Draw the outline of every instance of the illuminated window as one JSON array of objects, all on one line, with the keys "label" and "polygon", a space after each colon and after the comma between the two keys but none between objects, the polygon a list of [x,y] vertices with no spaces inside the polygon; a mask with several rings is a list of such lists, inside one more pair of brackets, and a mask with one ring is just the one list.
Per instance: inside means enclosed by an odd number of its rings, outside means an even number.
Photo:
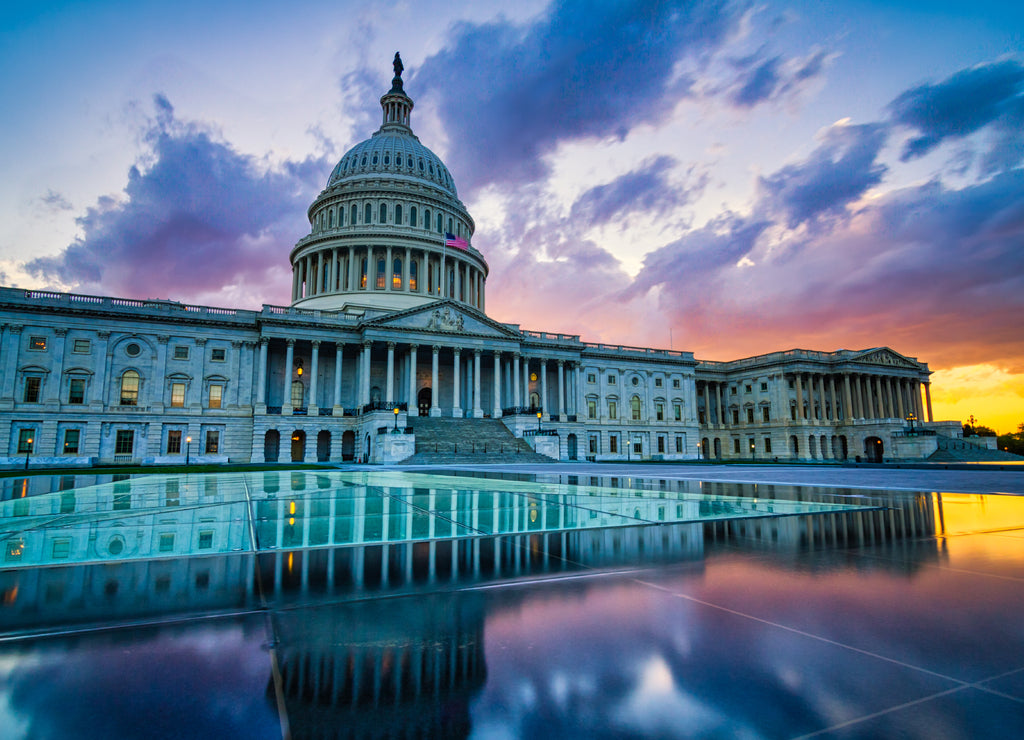
[{"label": "illuminated window", "polygon": [[395,290],[402,290],[402,261],[399,257],[393,260],[392,273],[392,288]]},{"label": "illuminated window", "polygon": [[39,401],[42,379],[40,376],[26,376],[25,381],[23,399],[24,403],[38,403]]},{"label": "illuminated window", "polygon": [[218,409],[222,407],[223,385],[219,384],[210,385],[209,394],[209,408],[214,409]]},{"label": "illuminated window", "polygon": [[365,257],[361,259],[360,267],[361,271],[360,284],[360,288],[365,289],[367,286],[367,269],[368,267],[367,260]]},{"label": "illuminated window", "polygon": [[409,290],[414,292],[418,290],[417,271],[417,261],[410,261],[410,269]]},{"label": "illuminated window", "polygon": [[18,439],[18,453],[30,453],[33,451],[34,441],[34,429],[20,429]]},{"label": "illuminated window", "polygon": [[38,351],[42,350],[46,350],[47,346],[46,338],[41,336],[31,336],[29,343],[29,349]]},{"label": "illuminated window", "polygon": [[171,387],[171,407],[175,407],[177,408],[184,407],[186,390],[186,384],[182,382],[174,382]]},{"label": "illuminated window", "polygon": [[64,437],[63,450],[64,454],[77,454],[79,450],[80,430],[76,429],[65,430]]},{"label": "illuminated window", "polygon": [[219,450],[219,431],[210,430],[206,432],[205,451],[208,454],[216,454]]},{"label": "illuminated window", "polygon": [[376,288],[380,290],[385,288],[386,272],[386,264],[384,258],[379,258],[376,263]]},{"label": "illuminated window", "polygon": [[180,454],[181,450],[182,434],[181,430],[170,430],[168,432],[166,450],[167,454]]},{"label": "illuminated window", "polygon": [[77,378],[71,378],[69,386],[68,403],[78,405],[84,403],[86,382],[85,379]]}]

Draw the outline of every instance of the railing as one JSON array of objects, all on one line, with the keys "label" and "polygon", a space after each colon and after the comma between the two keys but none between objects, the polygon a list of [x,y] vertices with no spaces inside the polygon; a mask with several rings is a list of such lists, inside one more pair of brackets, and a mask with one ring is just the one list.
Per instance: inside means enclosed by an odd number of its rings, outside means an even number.
[{"label": "railing", "polygon": [[342,408],[342,417],[354,417],[359,415],[359,408]]},{"label": "railing", "polygon": [[570,422],[576,422],[577,420],[577,415],[575,414],[571,414],[567,415],[567,421]]},{"label": "railing", "polygon": [[0,300],[6,295],[17,295],[31,301],[41,300],[62,303],[82,303],[113,308],[141,308],[166,313],[180,311],[213,315],[249,318],[255,316],[256,312],[244,310],[183,304],[177,301],[165,300],[146,300],[44,291],[8,289],[0,289]]},{"label": "railing", "polygon": [[293,415],[308,415],[308,407],[293,407],[292,412]]},{"label": "railing", "polygon": [[584,342],[583,345],[586,350],[595,351],[609,351],[617,353],[625,353],[635,355],[642,355],[656,357],[668,357],[686,359],[692,359],[692,352],[647,348],[624,345],[614,345],[599,343],[588,343]]},{"label": "railing", "polygon": [[528,429],[523,432],[523,437],[548,436],[559,436],[559,431],[552,429]]},{"label": "railing", "polygon": [[114,462],[117,464],[131,464],[133,460],[133,456],[130,452],[129,454],[115,454],[113,457]]},{"label": "railing", "polygon": [[400,411],[407,411],[408,405],[406,402],[392,402],[374,401],[363,406],[360,413],[368,413],[374,411],[393,411],[397,409]]},{"label": "railing", "polygon": [[917,437],[932,436],[937,436],[937,432],[935,430],[925,429],[916,429],[912,431],[908,430],[893,432],[892,435],[895,438]]},{"label": "railing", "polygon": [[280,415],[282,412],[282,406],[266,406],[266,413],[269,415]]},{"label": "railing", "polygon": [[502,409],[502,415],[506,416],[523,415],[534,416],[544,411],[541,407],[530,405],[532,406],[515,406]]},{"label": "railing", "polygon": [[333,408],[327,407],[329,408],[320,408],[318,412],[319,416],[333,416]]},{"label": "railing", "polygon": [[413,428],[410,426],[396,428],[392,426],[390,427],[384,426],[386,427],[377,427],[377,435],[388,434],[413,434]]},{"label": "railing", "polygon": [[528,330],[521,330],[521,335],[535,339],[546,340],[550,341],[563,342],[579,343],[579,335],[570,335]]}]

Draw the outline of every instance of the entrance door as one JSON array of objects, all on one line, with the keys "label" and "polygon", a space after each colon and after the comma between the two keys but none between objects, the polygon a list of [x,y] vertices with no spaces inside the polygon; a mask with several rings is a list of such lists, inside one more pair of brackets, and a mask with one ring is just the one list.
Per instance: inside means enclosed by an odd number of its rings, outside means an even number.
[{"label": "entrance door", "polygon": [[304,462],[306,436],[304,431],[296,430],[291,436],[291,462]]},{"label": "entrance door", "polygon": [[342,435],[342,461],[350,461],[354,460],[355,454],[355,433],[351,430],[347,430]]},{"label": "entrance door", "polygon": [[879,463],[883,462],[884,454],[883,444],[881,439],[877,437],[869,437],[865,439],[864,448],[864,453],[866,461],[874,463]]},{"label": "entrance door", "polygon": [[570,460],[577,460],[577,438],[575,434],[570,434],[567,439],[568,452],[568,456]]},{"label": "entrance door", "polygon": [[329,431],[323,430],[318,433],[317,440],[317,458],[318,462],[325,462],[329,460],[330,454],[330,449],[331,435]]},{"label": "entrance door", "polygon": [[265,462],[278,462],[280,442],[280,433],[276,430],[270,430],[266,432],[264,447],[264,458]]},{"label": "entrance door", "polygon": [[429,416],[432,392],[430,387],[422,388],[417,395],[418,415],[424,417]]}]

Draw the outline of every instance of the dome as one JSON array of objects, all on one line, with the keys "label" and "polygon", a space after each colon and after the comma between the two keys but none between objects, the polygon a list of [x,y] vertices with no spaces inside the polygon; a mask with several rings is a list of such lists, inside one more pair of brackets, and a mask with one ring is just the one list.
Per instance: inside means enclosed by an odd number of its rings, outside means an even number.
[{"label": "dome", "polygon": [[326,186],[328,190],[340,183],[367,177],[377,178],[383,175],[390,177],[400,177],[429,182],[457,198],[457,191],[450,172],[437,155],[425,146],[410,132],[381,129],[370,138],[356,145],[344,155],[333,170]]}]

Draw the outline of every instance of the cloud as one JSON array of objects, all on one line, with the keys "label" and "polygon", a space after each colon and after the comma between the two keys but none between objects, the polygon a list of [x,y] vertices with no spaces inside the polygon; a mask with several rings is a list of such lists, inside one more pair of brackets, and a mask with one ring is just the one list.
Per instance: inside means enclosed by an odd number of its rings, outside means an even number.
[{"label": "cloud", "polygon": [[875,161],[887,137],[887,128],[881,124],[852,125],[836,124],[825,132],[822,142],[805,161],[784,167],[768,177],[761,178],[759,184],[766,202],[785,214],[787,225],[791,228],[826,216],[844,213],[847,205],[856,200],[869,189],[881,182],[888,168]]},{"label": "cloud", "polygon": [[537,179],[548,171],[542,159],[562,142],[595,137],[622,137],[638,124],[661,120],[687,90],[690,82],[680,71],[680,62],[696,63],[701,56],[716,50],[739,21],[740,8],[723,0],[684,3],[659,0],[632,2],[587,2],[583,0],[561,0],[532,22],[521,26],[502,18],[485,24],[459,23],[450,30],[451,44],[426,60],[408,85],[434,97],[443,126],[454,144],[447,159],[465,193],[494,182],[522,183]]},{"label": "cloud", "polygon": [[[989,167],[1015,165],[1021,161],[1024,138],[1020,125],[1024,103],[1024,65],[1012,59],[999,62],[988,63],[962,70],[936,84],[924,84],[907,90],[894,99],[888,106],[893,121],[919,133],[904,144],[901,160],[907,161],[924,156],[945,140],[965,137],[991,124],[998,124],[1002,138],[988,160]],[[1006,156],[1015,151],[1015,156]]]},{"label": "cloud", "polygon": [[618,177],[610,183],[595,186],[587,190],[573,203],[569,218],[572,223],[598,226],[638,212],[654,216],[661,216],[690,201],[706,184],[706,175],[700,177],[695,185],[689,188],[677,185],[668,180],[668,176],[679,163],[671,156],[663,155],[642,162],[638,168]]},{"label": "cloud", "polygon": [[55,212],[73,210],[72,204],[60,193],[49,188],[44,195],[40,196],[39,200],[48,211]]},{"label": "cloud", "polygon": [[750,108],[760,103],[798,92],[810,81],[820,76],[829,61],[832,57],[823,50],[818,50],[803,58],[786,59],[778,55],[765,59],[758,54],[736,61],[739,72],[729,96],[730,101],[735,105],[742,108]]},{"label": "cloud", "polygon": [[307,227],[302,214],[323,183],[330,164],[313,158],[271,166],[238,151],[203,126],[178,120],[168,99],[158,95],[154,98],[155,116],[145,136],[149,149],[130,171],[122,198],[103,197],[77,221],[83,235],[57,256],[34,259],[25,266],[30,273],[76,289],[133,297],[172,297],[185,300],[227,302],[257,306],[264,301],[283,302],[288,298],[287,256],[296,239]]}]

